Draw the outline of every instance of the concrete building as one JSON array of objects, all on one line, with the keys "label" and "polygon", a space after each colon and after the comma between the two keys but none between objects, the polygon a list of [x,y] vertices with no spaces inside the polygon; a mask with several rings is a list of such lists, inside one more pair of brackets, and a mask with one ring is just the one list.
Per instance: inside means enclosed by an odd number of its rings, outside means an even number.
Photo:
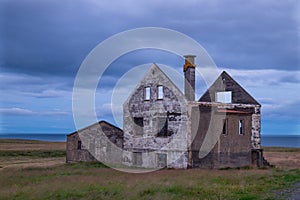
[{"label": "concrete building", "polygon": [[[100,121],[89,126],[67,135],[66,156],[66,160],[68,163],[73,162],[79,162],[98,161],[95,157],[95,152],[102,153],[111,152],[113,144],[119,148],[123,148],[123,131],[117,127],[109,123],[104,121]],[[117,155],[114,159],[116,164],[121,158],[122,160],[122,155]]]},{"label": "concrete building", "polygon": [[[158,168],[162,167],[175,168],[189,168],[193,167],[210,168],[253,166],[261,167],[269,163],[263,159],[263,151],[260,145],[260,111],[261,105],[249,94],[231,77],[224,71],[199,100],[195,102],[195,56],[187,55],[183,68],[185,80],[183,94],[177,87],[157,65],[153,64],[128,98],[123,105],[123,130],[103,121],[93,129],[93,125],[78,131],[67,136],[67,162],[86,161],[91,161],[103,154],[101,161],[105,161],[108,156],[115,163],[131,166],[147,168]],[[83,138],[90,145],[83,150],[78,148]],[[107,154],[113,144],[123,151],[112,150],[115,154]],[[103,129],[103,135],[99,134],[99,127]],[[109,140],[102,140],[105,136]]]}]

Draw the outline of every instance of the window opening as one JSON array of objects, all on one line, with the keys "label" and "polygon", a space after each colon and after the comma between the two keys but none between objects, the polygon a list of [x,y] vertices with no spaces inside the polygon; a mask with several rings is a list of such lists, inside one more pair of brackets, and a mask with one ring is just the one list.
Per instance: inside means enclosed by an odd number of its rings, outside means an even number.
[{"label": "window opening", "polygon": [[227,91],[223,92],[217,92],[216,95],[215,100],[216,98],[216,102],[225,103],[232,103],[232,92],[230,91]]},{"label": "window opening", "polygon": [[164,95],[163,90],[163,86],[159,85],[161,86],[157,86],[157,99],[163,99]]},{"label": "window opening", "polygon": [[239,135],[243,135],[243,120],[239,120]]},{"label": "window opening", "polygon": [[227,119],[224,119],[223,123],[223,127],[222,134],[225,135],[227,134]]},{"label": "window opening", "polygon": [[151,97],[150,91],[150,87],[145,87],[144,90],[144,100],[150,100],[150,95]]}]

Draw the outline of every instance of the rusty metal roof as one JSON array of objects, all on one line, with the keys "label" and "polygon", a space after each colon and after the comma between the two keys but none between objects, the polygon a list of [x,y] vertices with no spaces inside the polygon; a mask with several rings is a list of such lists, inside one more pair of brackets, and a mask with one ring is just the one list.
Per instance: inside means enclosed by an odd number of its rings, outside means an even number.
[{"label": "rusty metal roof", "polygon": [[226,110],[217,110],[217,112],[224,113],[231,113],[246,114],[250,114],[250,112],[241,111],[235,110],[230,110],[224,109]]}]

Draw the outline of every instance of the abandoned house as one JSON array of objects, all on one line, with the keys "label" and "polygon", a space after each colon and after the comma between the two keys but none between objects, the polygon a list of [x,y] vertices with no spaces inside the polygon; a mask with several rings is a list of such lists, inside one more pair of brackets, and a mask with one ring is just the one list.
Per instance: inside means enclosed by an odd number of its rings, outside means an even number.
[{"label": "abandoned house", "polygon": [[263,157],[263,150],[260,145],[260,111],[261,105],[232,78],[224,71],[208,89],[199,100],[195,100],[195,66],[194,62],[195,56],[189,55],[185,57],[183,69],[185,81],[184,86],[184,94],[156,64],[152,65],[123,105],[123,130],[107,122],[102,121],[67,135],[67,151],[66,161],[71,162],[100,160],[105,163],[117,163],[122,165],[149,168],[159,168],[163,167],[174,168],[212,168],[254,166],[261,167],[268,163]]}]

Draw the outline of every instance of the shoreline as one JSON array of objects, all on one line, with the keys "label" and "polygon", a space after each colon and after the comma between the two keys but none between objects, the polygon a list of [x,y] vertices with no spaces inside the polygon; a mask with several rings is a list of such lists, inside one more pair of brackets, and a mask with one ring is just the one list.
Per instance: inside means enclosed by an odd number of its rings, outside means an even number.
[{"label": "shoreline", "polygon": [[[33,138],[15,138],[1,137],[1,133],[0,136],[0,143],[1,143],[6,140],[9,141],[13,141],[18,142],[16,141],[22,142],[26,142],[30,141],[35,142],[45,142],[52,143],[50,142],[66,143],[66,134],[64,140],[53,139]],[[300,148],[300,141],[298,144],[296,140],[297,145],[283,144],[278,144],[278,142],[274,142],[276,143],[272,145],[262,145],[263,150],[265,148]],[[265,136],[263,137],[270,138],[274,138],[291,137],[289,136]],[[292,136],[295,137],[300,140],[300,136]],[[37,134],[40,135],[52,135],[50,134]],[[55,135],[54,133],[53,138]],[[21,133],[20,135],[22,135]],[[58,133],[57,135],[59,135]],[[263,138],[262,140],[264,140]],[[281,141],[280,139],[279,141]]]}]

